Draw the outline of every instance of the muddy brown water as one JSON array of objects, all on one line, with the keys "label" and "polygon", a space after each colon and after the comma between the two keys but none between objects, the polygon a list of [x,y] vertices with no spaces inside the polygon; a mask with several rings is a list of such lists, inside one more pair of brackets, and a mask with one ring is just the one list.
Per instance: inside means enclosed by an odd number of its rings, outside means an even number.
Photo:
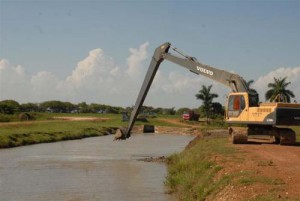
[{"label": "muddy brown water", "polygon": [[171,196],[165,193],[164,181],[167,173],[166,166],[162,163],[146,162],[138,160],[147,157],[152,157],[167,156],[175,152],[179,152],[194,138],[190,136],[145,134],[143,135],[136,135],[125,141],[119,142],[113,141],[113,136],[108,136],[69,141],[47,144],[42,144],[10,149],[4,149],[0,150],[0,201],[48,201],[52,200],[75,201],[149,201],[153,200],[158,201],[167,201],[172,200]]}]

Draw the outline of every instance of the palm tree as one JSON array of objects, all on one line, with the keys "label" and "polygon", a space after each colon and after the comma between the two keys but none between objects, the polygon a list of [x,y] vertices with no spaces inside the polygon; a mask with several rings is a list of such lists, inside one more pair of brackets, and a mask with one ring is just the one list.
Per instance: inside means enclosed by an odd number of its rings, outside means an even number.
[{"label": "palm tree", "polygon": [[204,85],[202,85],[202,89],[198,91],[200,92],[194,96],[198,99],[202,100],[203,104],[203,109],[204,107],[206,118],[207,118],[207,122],[208,124],[209,113],[212,107],[212,103],[213,99],[218,97],[218,94],[211,93],[211,91],[212,85],[211,85],[207,87]]},{"label": "palm tree", "polygon": [[255,89],[251,88],[251,86],[254,82],[254,80],[250,80],[247,82],[246,80],[246,84],[248,88],[250,93],[255,94],[257,94],[257,91]]},{"label": "palm tree", "polygon": [[274,76],[274,83],[269,83],[268,86],[270,89],[266,92],[265,96],[266,100],[270,100],[272,102],[286,102],[290,103],[291,101],[291,97],[294,98],[295,96],[293,92],[285,88],[292,82],[286,82],[287,77],[281,78],[275,78]]}]

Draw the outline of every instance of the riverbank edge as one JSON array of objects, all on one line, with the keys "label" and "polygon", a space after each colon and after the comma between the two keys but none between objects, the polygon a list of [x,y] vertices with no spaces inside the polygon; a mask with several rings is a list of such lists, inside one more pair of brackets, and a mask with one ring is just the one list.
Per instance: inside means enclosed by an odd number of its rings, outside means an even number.
[{"label": "riverbank edge", "polygon": [[[55,129],[55,131],[50,131],[49,126],[47,127],[43,127],[36,130],[38,131],[30,131],[26,130],[26,131],[3,135],[0,134],[0,149],[17,147],[43,143],[49,143],[61,141],[81,139],[91,137],[96,137],[108,135],[113,135],[119,127],[111,126],[101,126],[97,125],[83,126],[82,128],[74,129],[75,128],[69,129],[62,129],[61,131],[57,131],[60,129]],[[198,130],[194,128],[181,128],[166,126],[155,126],[155,134],[166,133],[172,134],[174,133],[178,133],[182,135],[198,135]],[[138,125],[133,127],[132,134],[139,134],[143,133],[144,125]],[[71,122],[75,122],[73,121],[68,121],[65,123]]]},{"label": "riverbank edge", "polygon": [[177,153],[172,155],[165,160],[167,167],[167,171],[168,171],[165,183],[168,189],[168,193],[172,194],[179,200],[206,200],[210,196],[214,195],[222,188],[230,182],[230,177],[224,177],[217,180],[214,179],[217,173],[223,168],[214,162],[213,158],[216,153],[231,154],[236,151],[234,148],[226,146],[227,139],[225,135],[221,136],[213,136],[209,133],[205,131],[202,131],[202,135],[199,135],[192,140],[181,153]]},{"label": "riverbank edge", "polygon": [[118,127],[101,127],[99,128],[90,127],[86,128],[83,128],[78,130],[74,132],[75,131],[49,132],[41,132],[21,133],[9,135],[0,135],[0,147],[1,149],[6,148],[10,148],[30,145],[44,143],[49,143],[61,141],[72,140],[76,140],[91,137],[96,137],[109,135],[114,134],[117,128]]},{"label": "riverbank edge", "polygon": [[[286,200],[299,201],[299,197],[286,197],[282,196],[285,192],[283,186],[285,183],[282,179],[275,177],[271,177],[263,173],[259,170],[250,170],[238,169],[242,164],[247,162],[247,157],[244,152],[230,144],[226,133],[220,134],[221,130],[217,131],[215,136],[215,131],[212,130],[207,132],[203,130],[203,135],[198,136],[191,141],[182,152],[174,154],[164,160],[167,166],[167,175],[164,183],[168,190],[166,193],[171,194],[178,200],[198,201],[205,200],[233,200],[264,201]],[[251,158],[257,166],[261,168],[275,166],[271,161],[265,161]],[[232,199],[238,197],[235,193],[230,190],[236,188],[243,192],[247,192],[238,199]],[[256,189],[260,189],[256,192],[251,192],[251,188]],[[231,167],[236,167],[236,171],[230,172],[229,169],[235,169]],[[251,193],[251,199],[249,196]]]}]

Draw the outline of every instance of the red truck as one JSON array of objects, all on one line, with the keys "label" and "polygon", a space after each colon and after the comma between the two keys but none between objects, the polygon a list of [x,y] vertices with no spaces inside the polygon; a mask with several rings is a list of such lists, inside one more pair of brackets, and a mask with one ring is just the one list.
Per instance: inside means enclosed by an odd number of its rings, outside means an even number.
[{"label": "red truck", "polygon": [[198,121],[200,115],[195,113],[194,111],[188,111],[190,112],[185,112],[182,116],[183,120],[196,121]]}]

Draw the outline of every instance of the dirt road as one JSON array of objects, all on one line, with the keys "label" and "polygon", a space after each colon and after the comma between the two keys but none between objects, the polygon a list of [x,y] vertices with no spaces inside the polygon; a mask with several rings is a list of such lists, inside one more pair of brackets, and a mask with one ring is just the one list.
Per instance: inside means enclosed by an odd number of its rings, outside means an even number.
[{"label": "dirt road", "polygon": [[[257,178],[253,180],[261,180],[250,185],[246,181],[246,185],[239,185],[225,189],[220,193],[219,200],[242,200],[256,197],[259,195],[264,195],[268,191],[272,192],[277,199],[286,198],[300,198],[300,142],[295,146],[283,146],[271,143],[269,138],[265,139],[261,138],[259,139],[249,137],[249,144],[237,145],[233,145],[228,142],[229,146],[235,146],[239,151],[236,157],[241,158],[242,162],[240,160],[236,161],[219,161],[224,168],[224,170],[219,174],[227,174],[239,172],[254,172]],[[166,133],[170,133],[174,132],[181,133],[199,135],[199,125],[193,125],[184,123],[177,119],[162,119],[162,121],[188,127],[174,130],[174,127],[166,127],[158,128],[158,130],[162,130]],[[213,130],[213,136],[227,136],[228,131],[225,129]]]},{"label": "dirt road", "polygon": [[296,195],[300,196],[300,145],[294,146],[282,146],[274,144],[251,144],[249,145],[238,145],[239,149],[244,151],[250,155],[248,156],[255,158],[259,161],[258,165],[262,167],[265,165],[269,166],[269,168],[258,168],[262,173],[268,176],[281,179],[283,181],[284,185],[283,185],[286,195]]},{"label": "dirt road", "polygon": [[[271,143],[269,138],[265,139],[249,138],[249,143],[241,145],[232,145],[229,141],[227,146],[232,146],[238,149],[238,153],[232,158],[225,159],[219,156],[215,156],[216,163],[217,162],[224,168],[219,172],[220,176],[224,175],[239,174],[241,175],[249,173],[251,176],[249,181],[249,177],[245,176],[238,177],[238,181],[226,187],[220,192],[218,194],[213,200],[229,200],[233,201],[246,200],[255,200],[260,197],[266,200],[282,199],[293,200],[300,200],[300,142],[295,146],[283,146]],[[196,129],[199,125],[189,125],[179,121],[178,119],[163,119],[164,121],[191,128]],[[226,136],[228,132],[225,128],[224,130],[212,131],[212,136],[216,136],[219,132]]]},{"label": "dirt road", "polygon": [[197,128],[199,128],[199,125],[198,124],[194,124],[193,126],[193,124],[189,124],[187,120],[187,122],[182,121],[179,119],[173,119],[163,118],[159,120],[165,121],[165,122],[174,124],[182,126]]},{"label": "dirt road", "polygon": [[217,197],[217,200],[244,200],[253,199],[267,194],[273,198],[279,199],[299,200],[300,196],[300,145],[294,146],[283,146],[255,140],[250,140],[250,144],[242,145],[229,145],[236,147],[240,152],[236,155],[240,159],[236,161],[226,161],[216,160],[225,168],[219,173],[222,175],[237,173],[241,174],[249,172],[253,175],[251,180],[245,180],[241,177],[238,184],[234,184],[227,187],[220,192]]}]

